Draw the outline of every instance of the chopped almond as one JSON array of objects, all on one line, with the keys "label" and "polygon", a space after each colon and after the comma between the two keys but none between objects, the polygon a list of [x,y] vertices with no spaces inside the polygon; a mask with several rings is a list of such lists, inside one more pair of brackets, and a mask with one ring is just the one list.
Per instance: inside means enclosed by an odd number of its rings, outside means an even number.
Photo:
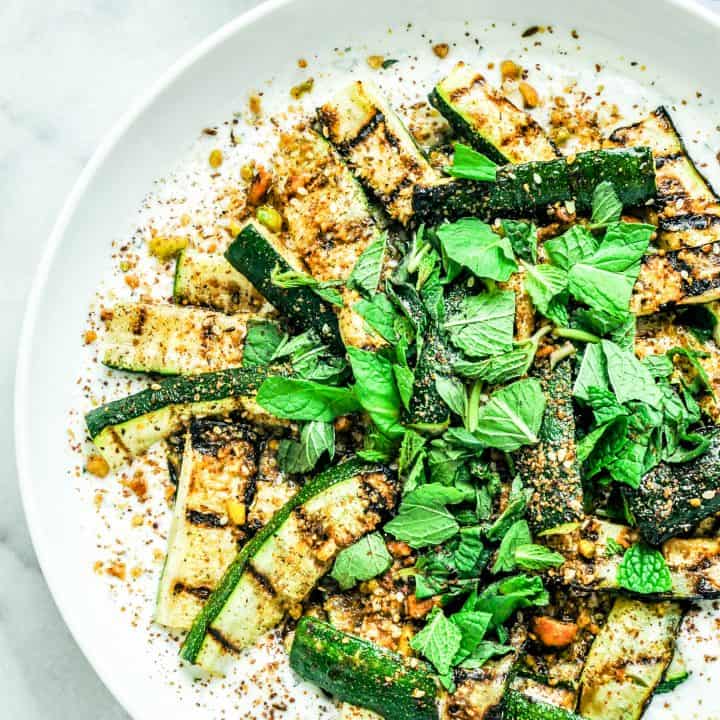
[{"label": "chopped almond", "polygon": [[434,606],[434,601],[432,597],[424,600],[419,600],[413,595],[409,595],[406,600],[406,614],[410,617],[416,619],[420,619],[426,616],[431,611]]},{"label": "chopped almond", "polygon": [[125,580],[126,576],[126,565],[121,562],[115,562],[108,566],[106,570],[107,574],[108,574],[121,580]]},{"label": "chopped almond", "polygon": [[384,57],[381,55],[371,55],[367,57],[367,63],[372,69],[377,70],[381,68],[384,62]]},{"label": "chopped almond", "polygon": [[404,558],[409,556],[412,554],[412,550],[408,544],[404,542],[394,540],[387,542],[387,549],[394,558]]},{"label": "chopped almond", "polygon": [[505,60],[501,62],[500,67],[501,76],[503,81],[508,80],[518,80],[522,74],[522,69],[518,64],[511,60]]},{"label": "chopped almond", "polygon": [[523,81],[519,83],[518,87],[521,94],[522,95],[525,108],[534,108],[538,106],[540,102],[537,91],[528,83]]},{"label": "chopped almond", "polygon": [[95,330],[87,330],[84,335],[84,343],[87,345],[92,344],[97,338],[97,334]]},{"label": "chopped almond", "polygon": [[540,616],[533,619],[533,630],[542,644],[547,647],[556,648],[561,648],[565,647],[574,641],[578,632],[578,626],[576,623],[564,622],[548,616]]},{"label": "chopped almond", "polygon": [[436,56],[442,59],[446,58],[448,56],[450,48],[447,43],[440,43],[433,46],[433,51]]}]

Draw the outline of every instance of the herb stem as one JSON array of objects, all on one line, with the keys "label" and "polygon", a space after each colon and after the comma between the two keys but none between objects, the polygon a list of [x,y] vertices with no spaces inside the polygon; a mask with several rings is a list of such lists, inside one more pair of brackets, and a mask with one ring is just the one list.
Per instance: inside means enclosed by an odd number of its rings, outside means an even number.
[{"label": "herb stem", "polygon": [[469,395],[466,414],[467,414],[466,422],[468,431],[473,432],[477,430],[478,422],[479,405],[483,384],[481,380],[478,380],[474,382]]},{"label": "herb stem", "polygon": [[550,367],[552,371],[564,359],[576,353],[576,348],[572,343],[568,341],[550,355]]},{"label": "herb stem", "polygon": [[555,327],[553,330],[553,336],[589,343],[599,343],[602,339],[598,336],[585,331],[574,328]]},{"label": "herb stem", "polygon": [[429,242],[423,245],[419,250],[410,257],[408,264],[407,269],[410,274],[416,273],[418,269],[423,257],[428,254],[428,252],[433,248]]}]

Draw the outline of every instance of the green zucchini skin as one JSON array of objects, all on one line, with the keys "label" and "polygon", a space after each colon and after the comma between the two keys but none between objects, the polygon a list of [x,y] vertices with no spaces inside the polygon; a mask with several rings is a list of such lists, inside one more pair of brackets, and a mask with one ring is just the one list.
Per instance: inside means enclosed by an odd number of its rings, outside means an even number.
[{"label": "green zucchini skin", "polygon": [[674,602],[653,603],[619,596],[615,602],[605,624],[593,643],[582,675],[578,711],[586,720],[639,720],[672,659],[677,631],[684,614],[681,605]]},{"label": "green zucchini skin", "polygon": [[[98,407],[87,414],[85,420],[90,437],[111,467],[115,467],[146,450],[154,443],[182,429],[184,418],[226,414],[235,410],[245,409],[252,413],[256,408],[253,399],[263,381],[268,375],[267,370],[256,368],[233,368],[189,377],[180,376],[168,378],[140,392]],[[284,373],[280,367],[277,374]]]},{"label": "green zucchini skin", "polygon": [[323,301],[310,287],[282,288],[272,284],[271,273],[277,265],[281,272],[299,269],[289,263],[277,246],[277,241],[258,223],[250,221],[241,231],[225,253],[225,257],[234,268],[248,279],[253,286],[286,318],[302,330],[315,329],[322,340],[333,350],[339,353],[344,352],[337,317],[330,305]]},{"label": "green zucchini skin", "polygon": [[548,160],[560,154],[537,122],[527,113],[516,106],[499,92],[489,86],[483,76],[460,61],[447,76],[439,82],[429,95],[429,101],[447,120],[457,136],[494,161],[500,164],[525,162],[533,160]]},{"label": "green zucchini skin", "polygon": [[[356,478],[362,484],[365,478],[381,473],[385,476],[383,489],[392,495],[389,499],[373,487],[363,491],[369,504],[365,510],[362,529],[358,537],[353,537],[351,542],[373,529],[384,513],[393,507],[397,497],[395,482],[387,473],[383,466],[353,458],[327,470],[305,484],[301,491],[282,507],[272,518],[238,553],[195,621],[181,649],[182,658],[192,663],[200,665],[211,672],[218,672],[223,663],[220,656],[228,650],[240,650],[239,646],[228,639],[224,630],[224,617],[231,623],[238,614],[242,616],[243,608],[234,607],[233,595],[243,582],[255,586],[263,595],[257,608],[265,614],[254,618],[254,628],[241,628],[244,634],[254,639],[279,623],[284,615],[286,604],[295,604],[304,598],[287,598],[281,588],[275,588],[254,564],[262,552],[272,548],[272,542],[288,520],[303,513],[301,506],[318,500],[325,494],[329,503],[334,503],[333,489]],[[338,522],[360,520],[346,517],[347,511]],[[322,563],[332,562],[332,555]],[[240,602],[247,601],[241,594]],[[336,553],[343,548],[336,547]]]},{"label": "green zucchini skin", "polygon": [[580,716],[568,710],[531,699],[514,690],[508,690],[503,701],[503,719],[508,720],[583,720]]},{"label": "green zucchini skin", "polygon": [[572,375],[570,362],[565,360],[552,369],[547,361],[538,362],[532,374],[538,378],[547,401],[546,408],[539,434],[540,442],[534,446],[524,448],[516,453],[514,458],[517,471],[525,484],[534,489],[528,508],[528,522],[535,533],[567,523],[580,521],[584,518],[582,485],[575,443],[575,425],[572,395]]},{"label": "green zucchini skin", "polygon": [[439,716],[437,703],[438,689],[429,667],[424,662],[412,661],[369,642],[340,631],[325,622],[306,616],[298,623],[290,653],[290,666],[304,679],[312,682],[341,700],[374,711],[387,720],[437,720]]},{"label": "green zucchini skin", "polygon": [[641,204],[654,197],[656,192],[654,163],[650,148],[634,147],[629,148],[589,151],[577,154],[572,162],[563,158],[504,166],[498,169],[496,183],[455,180],[428,186],[418,186],[414,189],[413,204],[415,222],[434,225],[444,220],[453,220],[465,216],[474,216],[489,220],[498,216],[519,216],[536,215],[551,203],[573,200],[579,212],[586,212],[591,206],[593,189],[602,181],[612,181],[624,206]]},{"label": "green zucchini skin", "polygon": [[645,475],[637,489],[627,488],[623,490],[642,536],[649,544],[658,545],[670,538],[688,532],[702,520],[720,511],[720,428],[710,428],[701,432],[710,439],[710,446],[707,452],[692,461],[679,464],[662,463]]}]

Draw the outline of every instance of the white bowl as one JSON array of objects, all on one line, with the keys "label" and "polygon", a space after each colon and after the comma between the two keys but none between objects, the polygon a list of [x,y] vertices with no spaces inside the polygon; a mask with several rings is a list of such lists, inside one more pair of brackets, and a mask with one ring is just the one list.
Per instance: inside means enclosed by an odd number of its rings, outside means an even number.
[{"label": "white bowl", "polygon": [[[327,0],[272,0],[226,25],[173,66],[159,83],[146,92],[104,140],[72,191],[52,233],[37,272],[26,315],[19,354],[16,387],[17,460],[24,505],[35,548],[50,589],[77,642],[109,688],[136,720],[168,716],[180,719],[216,716],[199,709],[161,676],[143,631],[132,631],[91,566],[97,555],[85,519],[94,510],[73,491],[72,468],[77,459],[68,451],[68,412],[78,406],[80,391],[74,384],[83,360],[81,341],[88,305],[109,264],[109,239],[122,235],[154,179],[170,171],[203,126],[229,118],[250,91],[272,76],[279,78],[266,92],[286,91],[297,74],[296,59],[313,58],[312,70],[338,62],[334,48],[352,47],[360,60],[373,51],[390,55],[413,52],[434,63],[427,42],[459,40],[450,57],[477,58],[477,49],[464,33],[479,35],[487,49],[480,62],[526,45],[532,47],[534,39],[520,40],[520,30],[533,24],[555,26],[538,53],[545,63],[554,52],[567,73],[573,65],[592,73],[593,63],[628,70],[627,92],[636,93],[640,83],[648,88],[643,101],[690,99],[690,106],[680,106],[680,120],[687,133],[696,122],[710,128],[718,110],[707,100],[720,96],[720,74],[717,69],[720,23],[714,15],[691,2],[664,0],[561,1],[479,0],[368,0],[345,4]],[[717,664],[673,694],[654,704],[649,716],[668,719],[683,707],[683,718],[718,718],[717,704],[704,692],[709,679],[720,680]],[[493,20],[501,27],[497,39],[487,30]],[[697,90],[703,93],[704,110],[695,108]],[[552,45],[564,44],[571,54],[560,56]],[[570,40],[570,28],[579,30],[581,41]],[[436,75],[449,65],[435,64]],[[638,68],[647,63],[646,75]]]}]

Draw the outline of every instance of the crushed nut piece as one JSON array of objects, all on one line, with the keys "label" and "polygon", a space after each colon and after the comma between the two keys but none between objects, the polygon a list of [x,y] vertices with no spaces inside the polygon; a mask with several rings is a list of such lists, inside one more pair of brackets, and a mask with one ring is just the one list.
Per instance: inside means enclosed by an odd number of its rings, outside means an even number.
[{"label": "crushed nut piece", "polygon": [[433,51],[436,56],[442,59],[446,58],[448,56],[450,48],[447,43],[440,43],[433,46]]},{"label": "crushed nut piece", "polygon": [[106,477],[109,473],[110,469],[106,460],[102,456],[94,455],[88,459],[86,466],[86,471],[97,477],[102,478]]}]

